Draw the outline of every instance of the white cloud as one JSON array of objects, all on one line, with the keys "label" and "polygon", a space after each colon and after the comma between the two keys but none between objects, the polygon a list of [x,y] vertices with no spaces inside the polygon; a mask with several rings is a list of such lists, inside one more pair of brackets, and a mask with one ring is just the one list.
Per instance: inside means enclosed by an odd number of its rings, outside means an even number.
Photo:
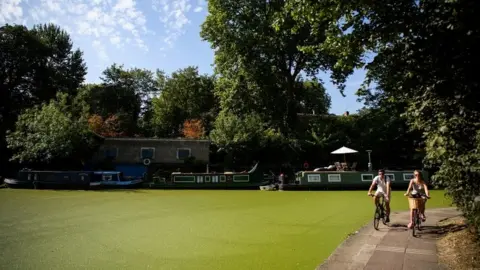
[{"label": "white cloud", "polygon": [[0,0],[0,25],[2,25],[8,23],[18,23],[22,18],[23,14],[23,10],[21,6],[20,7],[21,1],[22,0]]},{"label": "white cloud", "polygon": [[146,24],[147,20],[143,12],[138,9],[135,0],[25,0],[0,0],[0,23],[23,23],[24,20],[30,24],[54,22],[70,33],[73,39],[90,40],[92,47],[97,53],[99,60],[107,60],[108,56],[106,52],[107,45],[113,45],[119,48],[123,46],[127,36],[132,41],[131,44],[142,51],[149,51],[143,39],[153,32],[147,30]]},{"label": "white cloud", "polygon": [[[156,33],[150,29],[147,23],[146,11],[140,8],[138,4],[142,3],[144,9],[149,5],[138,0],[0,0],[0,24],[10,23],[31,24],[54,22],[70,33],[75,42],[79,40],[89,42],[100,60],[107,61],[108,57],[107,52],[117,48],[122,48],[126,46],[132,46],[141,51],[145,52],[149,50],[145,41],[147,37]],[[191,11],[200,12],[205,9],[206,4],[205,0],[151,0],[151,7],[158,15],[148,19],[150,27],[162,32],[158,27],[159,23],[164,26],[163,32],[157,40],[160,44],[151,44],[156,48],[165,49],[172,48],[177,40],[185,33],[185,29],[190,22],[188,16]]]},{"label": "white cloud", "polygon": [[189,0],[152,0],[152,8],[159,13],[159,17],[166,31],[162,39],[167,47],[171,48],[179,37],[185,33],[185,28],[191,21],[187,18],[187,14],[192,7]]},{"label": "white cloud", "polygon": [[105,61],[105,62],[109,60],[109,58],[106,52],[106,50],[105,46],[102,42],[98,40],[94,40],[92,43],[93,48],[97,51],[98,56],[101,61]]}]

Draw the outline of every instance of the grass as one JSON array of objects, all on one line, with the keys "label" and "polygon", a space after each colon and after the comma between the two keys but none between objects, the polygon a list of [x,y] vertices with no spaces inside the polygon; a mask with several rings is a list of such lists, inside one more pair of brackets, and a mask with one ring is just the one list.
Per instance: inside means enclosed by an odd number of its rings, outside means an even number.
[{"label": "grass", "polygon": [[[374,210],[371,198],[366,195],[367,191],[277,192],[243,191],[171,190],[95,191],[68,191],[0,189],[0,269],[187,269],[313,269],[330,255],[346,236],[371,220]],[[408,204],[401,190],[392,193],[392,211],[408,210]],[[427,207],[448,207],[450,202],[445,199],[442,191],[432,191]]]}]

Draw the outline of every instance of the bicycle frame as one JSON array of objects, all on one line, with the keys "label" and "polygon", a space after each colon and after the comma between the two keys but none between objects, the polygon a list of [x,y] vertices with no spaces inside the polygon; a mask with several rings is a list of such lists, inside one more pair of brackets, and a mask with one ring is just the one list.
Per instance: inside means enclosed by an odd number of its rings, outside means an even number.
[{"label": "bicycle frame", "polygon": [[[421,229],[421,225],[422,221],[420,217],[420,210],[418,207],[418,202],[416,202],[415,205],[417,207],[413,208],[412,209],[412,236],[416,237],[415,236],[415,227],[419,232]],[[408,198],[411,199],[419,200],[420,199],[424,199],[423,197],[418,198],[411,195],[409,195]],[[429,197],[425,198],[425,203],[426,201],[426,199]]]},{"label": "bicycle frame", "polygon": [[[374,220],[373,224],[375,229],[378,230],[378,226],[381,218],[383,224],[386,225],[385,216],[385,200],[383,196],[380,196],[376,204],[374,215]],[[370,196],[374,197],[374,195],[370,195]]]}]

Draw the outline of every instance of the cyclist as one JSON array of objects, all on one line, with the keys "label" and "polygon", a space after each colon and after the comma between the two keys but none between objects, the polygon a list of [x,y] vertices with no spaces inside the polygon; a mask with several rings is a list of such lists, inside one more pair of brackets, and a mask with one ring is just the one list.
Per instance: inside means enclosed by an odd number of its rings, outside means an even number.
[{"label": "cyclist", "polygon": [[[418,206],[420,213],[420,217],[424,223],[426,221],[425,212],[425,208],[426,198],[429,198],[429,191],[427,185],[424,180],[422,174],[418,170],[414,170],[414,178],[410,180],[409,187],[408,185],[407,192],[403,195],[407,196],[412,189],[411,196],[415,198],[422,198],[422,200],[418,200]],[[413,224],[413,213],[412,204],[408,204],[410,205],[410,223],[408,224],[408,228],[411,228]]]},{"label": "cyclist", "polygon": [[390,210],[390,196],[391,186],[390,188],[391,179],[387,176],[385,176],[385,172],[382,168],[378,171],[378,175],[374,178],[367,194],[368,195],[370,196],[375,185],[377,189],[374,195],[374,201],[375,207],[377,204],[380,196],[383,196],[385,201],[386,211],[385,210],[386,217],[385,222],[390,222],[389,218]]}]

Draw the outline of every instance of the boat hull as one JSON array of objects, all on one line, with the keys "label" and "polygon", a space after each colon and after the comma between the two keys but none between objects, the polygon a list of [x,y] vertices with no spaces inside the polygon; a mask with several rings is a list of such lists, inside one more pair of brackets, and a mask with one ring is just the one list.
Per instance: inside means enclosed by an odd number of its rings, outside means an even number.
[{"label": "boat hull", "polygon": [[[284,190],[368,190],[374,177],[377,176],[377,172],[357,171],[301,171],[296,173],[295,180],[284,185]],[[407,188],[411,179],[413,178],[413,171],[390,171],[386,170],[384,174],[391,179],[391,186],[392,190],[399,190]],[[426,171],[422,171],[424,179],[428,179],[428,174]]]},{"label": "boat hull", "polygon": [[160,182],[154,183],[143,183],[143,187],[154,189],[257,189],[261,186],[270,184],[268,182],[264,182],[242,183],[182,183]]},{"label": "boat hull", "polygon": [[143,181],[144,180],[132,180],[128,181],[102,181],[99,186],[103,187],[112,188],[118,187],[119,188],[128,188],[139,187],[142,185]]},{"label": "boat hull", "polygon": [[249,171],[245,172],[203,173],[180,173],[176,172],[171,174],[169,178],[154,177],[154,181],[151,183],[147,183],[143,186],[154,189],[257,189],[263,185],[268,184],[268,180],[264,179],[264,175],[262,171],[259,167],[259,162]]},{"label": "boat hull", "polygon": [[17,179],[9,178],[5,178],[4,181],[5,185],[11,188],[33,188],[34,186],[32,182],[33,181],[21,181]]}]

